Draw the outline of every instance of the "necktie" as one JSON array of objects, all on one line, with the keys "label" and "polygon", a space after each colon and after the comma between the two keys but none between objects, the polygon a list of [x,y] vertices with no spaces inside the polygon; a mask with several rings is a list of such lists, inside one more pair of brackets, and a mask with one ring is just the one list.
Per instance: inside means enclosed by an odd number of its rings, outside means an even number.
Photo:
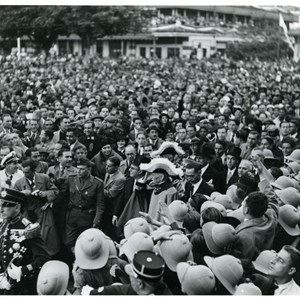
[{"label": "necktie", "polygon": [[63,177],[64,175],[65,168],[63,167],[61,167],[60,170],[59,177]]},{"label": "necktie", "polygon": [[227,176],[227,185],[230,179],[232,174],[231,175],[231,171],[228,171]]},{"label": "necktie", "polygon": [[110,177],[110,174],[106,174],[105,185],[107,183]]}]

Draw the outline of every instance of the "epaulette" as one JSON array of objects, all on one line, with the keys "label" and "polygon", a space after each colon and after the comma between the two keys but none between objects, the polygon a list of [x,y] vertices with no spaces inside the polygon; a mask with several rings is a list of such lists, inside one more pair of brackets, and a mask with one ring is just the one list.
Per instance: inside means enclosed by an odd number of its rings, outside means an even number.
[{"label": "epaulette", "polygon": [[24,218],[23,217],[22,222],[25,226],[25,230],[24,234],[26,239],[31,239],[39,236],[40,234],[40,224],[38,223],[31,223],[28,219]]}]

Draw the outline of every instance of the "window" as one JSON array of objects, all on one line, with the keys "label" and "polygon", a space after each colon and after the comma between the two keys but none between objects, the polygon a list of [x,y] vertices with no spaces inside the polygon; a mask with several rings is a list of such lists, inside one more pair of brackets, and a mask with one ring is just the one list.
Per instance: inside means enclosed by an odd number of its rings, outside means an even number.
[{"label": "window", "polygon": [[146,48],[144,47],[140,47],[140,56],[144,58],[146,57]]}]

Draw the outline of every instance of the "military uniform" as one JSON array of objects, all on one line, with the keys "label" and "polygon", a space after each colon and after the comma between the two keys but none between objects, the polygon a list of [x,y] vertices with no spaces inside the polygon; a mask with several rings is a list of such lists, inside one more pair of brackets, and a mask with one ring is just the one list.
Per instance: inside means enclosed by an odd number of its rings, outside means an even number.
[{"label": "military uniform", "polygon": [[[145,250],[136,252],[134,256],[132,261],[130,265],[125,265],[125,272],[131,277],[138,278],[142,280],[146,280],[150,285],[150,281],[151,282],[155,283],[155,287],[149,295],[172,295],[172,293],[166,285],[162,280],[163,275],[165,267],[165,263],[162,257],[157,253],[151,251]],[[113,285],[97,288],[99,289],[91,289],[89,293],[91,295],[136,295],[140,294],[139,291],[130,284],[125,284],[123,285]]]},{"label": "military uniform", "polygon": [[62,188],[60,195],[62,201],[67,201],[67,205],[66,220],[64,237],[63,239],[66,246],[70,247],[74,247],[77,237],[85,230],[95,225],[99,228],[105,207],[104,196],[104,189],[102,180],[91,175],[82,182],[78,176],[70,176],[66,181]]},{"label": "military uniform", "polygon": [[[40,235],[39,228],[30,229],[30,222],[26,219],[22,218],[20,214],[11,220],[4,220],[0,225],[0,273],[4,273],[6,278],[11,285],[10,290],[0,289],[0,295],[29,295],[36,294],[36,279],[40,270],[44,263],[50,259],[50,258],[45,250],[45,245]],[[12,263],[19,268],[21,265],[22,276],[20,282],[18,282],[10,277],[7,271],[8,267]]]}]

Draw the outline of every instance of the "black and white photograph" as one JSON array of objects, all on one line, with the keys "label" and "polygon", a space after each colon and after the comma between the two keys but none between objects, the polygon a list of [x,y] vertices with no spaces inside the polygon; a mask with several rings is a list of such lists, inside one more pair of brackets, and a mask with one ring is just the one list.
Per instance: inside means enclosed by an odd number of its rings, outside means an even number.
[{"label": "black and white photograph", "polygon": [[90,3],[0,3],[0,298],[13,299],[5,296],[42,296],[139,295],[178,296],[201,295],[265,296],[300,295],[300,3],[263,4],[189,3]]}]

